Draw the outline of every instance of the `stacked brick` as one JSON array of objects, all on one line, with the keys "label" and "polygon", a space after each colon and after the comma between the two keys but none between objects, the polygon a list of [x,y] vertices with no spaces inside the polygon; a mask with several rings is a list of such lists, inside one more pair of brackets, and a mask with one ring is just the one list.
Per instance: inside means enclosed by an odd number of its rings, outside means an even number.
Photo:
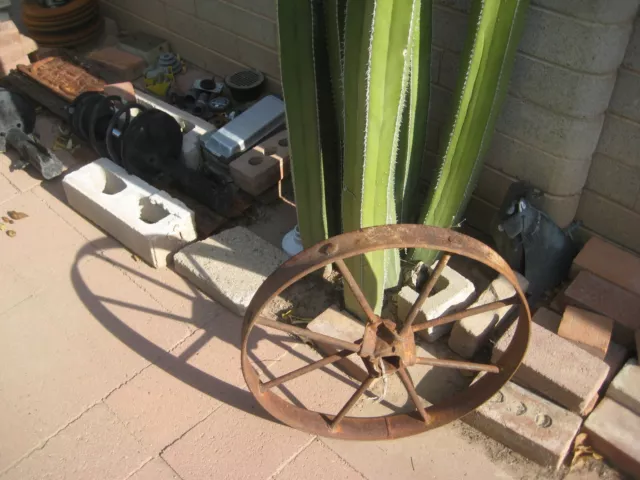
[{"label": "stacked brick", "polygon": [[7,75],[11,70],[15,69],[17,65],[22,64],[26,65],[30,64],[28,54],[36,50],[37,46],[32,40],[20,33],[6,10],[0,9],[0,77]]}]

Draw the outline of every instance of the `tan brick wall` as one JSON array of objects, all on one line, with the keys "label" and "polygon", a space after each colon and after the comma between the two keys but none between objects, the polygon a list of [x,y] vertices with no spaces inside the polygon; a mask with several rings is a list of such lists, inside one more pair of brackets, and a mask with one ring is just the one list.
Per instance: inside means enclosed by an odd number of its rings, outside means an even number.
[{"label": "tan brick wall", "polygon": [[102,7],[105,15],[116,20],[121,28],[133,31],[143,31],[157,35],[168,40],[176,52],[191,62],[216,74],[223,76],[243,68],[257,68],[266,74],[272,90],[278,91],[280,74],[277,47],[276,9],[274,0],[102,0]]}]

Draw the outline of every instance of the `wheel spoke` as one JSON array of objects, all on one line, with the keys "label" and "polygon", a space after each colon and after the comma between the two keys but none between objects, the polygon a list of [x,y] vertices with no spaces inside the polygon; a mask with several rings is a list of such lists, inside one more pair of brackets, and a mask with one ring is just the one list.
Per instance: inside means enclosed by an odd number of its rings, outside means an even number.
[{"label": "wheel spoke", "polygon": [[397,370],[397,372],[409,395],[420,415],[423,419],[425,423],[428,423],[429,419],[428,415],[425,409],[422,405],[420,398],[415,389],[413,381],[405,366],[403,366]]},{"label": "wheel spoke", "polygon": [[464,318],[499,309],[505,307],[514,305],[518,303],[518,296],[514,296],[508,299],[497,301],[491,303],[446,315],[430,320],[412,326],[413,331],[416,332],[430,328],[454,322]]},{"label": "wheel spoke", "polygon": [[438,264],[433,273],[423,288],[418,298],[412,307],[407,316],[402,330],[401,335],[405,334],[408,330],[412,328],[412,325],[418,313],[431,293],[444,269],[451,258],[451,254],[444,254],[442,258],[439,260]]},{"label": "wheel spoke", "polygon": [[334,262],[342,275],[365,314],[370,322],[374,322],[378,319],[361,289],[350,271],[342,259],[339,259]]},{"label": "wheel spoke", "polygon": [[464,370],[485,372],[494,373],[499,373],[500,371],[499,367],[489,364],[483,364],[477,363],[443,359],[417,357],[416,360],[416,364],[429,365],[431,366],[448,368]]},{"label": "wheel spoke", "polygon": [[361,347],[357,344],[314,332],[310,330],[293,326],[288,324],[271,320],[260,315],[257,319],[257,324],[308,338],[312,340],[335,346],[343,350],[347,350],[353,352],[358,352]]},{"label": "wheel spoke", "polygon": [[374,377],[369,376],[360,386],[329,424],[331,430],[335,430],[339,424],[346,415],[369,387],[373,381]]},{"label": "wheel spoke", "polygon": [[328,365],[336,362],[354,353],[348,350],[344,350],[333,355],[329,356],[283,375],[268,382],[261,384],[261,388],[266,390],[280,385],[285,382],[289,381]]}]

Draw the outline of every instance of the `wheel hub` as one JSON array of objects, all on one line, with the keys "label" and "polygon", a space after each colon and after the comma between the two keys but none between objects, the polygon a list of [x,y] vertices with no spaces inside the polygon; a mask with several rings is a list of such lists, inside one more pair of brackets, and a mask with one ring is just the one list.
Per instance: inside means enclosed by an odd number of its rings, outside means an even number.
[{"label": "wheel hub", "polygon": [[416,350],[413,331],[408,331],[404,334],[398,333],[396,323],[387,319],[378,318],[366,325],[361,348],[359,354],[366,366],[370,374],[377,377],[397,371],[402,365],[407,366],[415,364]]}]

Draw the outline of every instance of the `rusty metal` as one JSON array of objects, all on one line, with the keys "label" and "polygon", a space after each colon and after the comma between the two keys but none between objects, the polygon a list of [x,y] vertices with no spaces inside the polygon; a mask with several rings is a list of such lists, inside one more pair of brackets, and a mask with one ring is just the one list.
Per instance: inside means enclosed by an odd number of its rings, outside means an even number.
[{"label": "rusty metal", "polygon": [[29,31],[29,35],[41,46],[56,47],[74,47],[91,39],[100,32],[103,22],[100,12],[98,0],[75,0],[57,8],[46,8],[34,2],[23,2],[22,13],[23,22]]},{"label": "rusty metal", "polygon": [[415,359],[415,364],[427,365],[447,368],[451,368],[470,371],[474,371],[494,373],[499,373],[499,369],[497,366],[489,364],[482,364],[471,362],[467,362],[455,360],[419,357]]},{"label": "rusty metal", "polygon": [[[367,440],[399,438],[420,433],[446,424],[470,412],[491,398],[514,374],[526,352],[530,328],[530,311],[524,295],[513,272],[499,255],[481,242],[450,230],[418,225],[390,225],[365,229],[337,236],[303,251],[280,266],[259,288],[247,310],[243,325],[241,362],[244,377],[248,387],[259,403],[272,415],[289,426],[314,434],[344,439]],[[521,307],[512,341],[495,365],[416,358],[413,332],[426,324],[412,325],[406,332],[398,334],[396,325],[392,320],[376,317],[365,325],[365,333],[360,341],[352,343],[265,318],[260,315],[263,308],[287,288],[310,273],[333,263],[344,266],[344,259],[373,251],[393,248],[421,248],[440,251],[452,255],[461,255],[484,264],[501,274],[512,284]],[[311,411],[292,403],[272,390],[274,384],[262,383],[250,360],[248,349],[250,332],[258,324],[311,339],[340,350],[330,353],[326,364],[349,361],[347,355],[357,354],[368,371],[356,372],[362,383],[348,402],[338,413]],[[488,372],[464,390],[439,403],[423,408],[409,373],[412,365],[428,361],[435,366]],[[348,417],[348,413],[376,377],[397,373],[417,408],[409,413],[396,413],[381,417]],[[279,386],[290,379],[318,369],[323,360],[276,379]],[[455,320],[449,315],[434,320],[447,323]],[[496,309],[513,300],[492,303]],[[365,309],[367,300],[362,297]]]},{"label": "rusty metal", "polygon": [[85,92],[92,91],[96,91],[100,92],[104,90],[105,82],[97,78],[79,66],[64,58],[55,56],[43,59],[29,66],[20,65],[18,68],[22,73],[48,88],[71,103],[76,97]]}]

